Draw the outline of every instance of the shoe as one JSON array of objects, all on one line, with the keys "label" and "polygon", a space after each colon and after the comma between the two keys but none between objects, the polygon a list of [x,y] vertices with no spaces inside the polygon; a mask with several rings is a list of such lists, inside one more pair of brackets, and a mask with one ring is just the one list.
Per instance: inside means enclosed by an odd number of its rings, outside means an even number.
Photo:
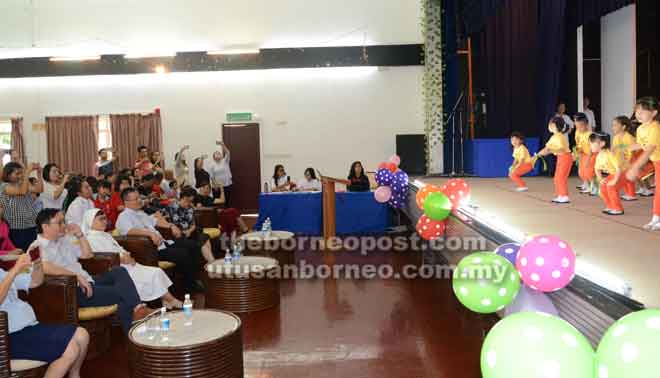
[{"label": "shoe", "polygon": [[651,221],[651,222],[643,226],[644,229],[650,230],[654,230],[657,228],[655,227],[660,227],[660,222],[656,221]]},{"label": "shoe", "polygon": [[586,185],[583,184],[581,185],[576,186],[576,190],[577,189],[581,191],[586,190]]},{"label": "shoe", "polygon": [[638,198],[633,196],[629,196],[624,194],[624,195],[621,196],[621,199],[624,201],[637,201],[638,199]]},{"label": "shoe", "polygon": [[515,189],[517,192],[527,192],[529,189],[526,187],[519,187]]},{"label": "shoe", "polygon": [[591,192],[591,190],[589,188],[585,187],[582,188],[581,187],[579,193],[582,194],[587,194]]},{"label": "shoe", "polygon": [[656,223],[656,224],[649,229],[652,231],[660,231],[660,223]]},{"label": "shoe", "polygon": [[639,195],[643,194],[645,190],[642,188],[638,188],[640,189],[637,189],[635,193],[638,195]]},{"label": "shoe", "polygon": [[642,197],[653,197],[654,195],[655,194],[651,191],[649,190],[645,190],[641,192],[643,193],[638,194]]},{"label": "shoe", "polygon": [[606,208],[602,210],[602,213],[607,214],[611,211],[612,211],[611,209],[607,208]]},{"label": "shoe", "polygon": [[569,197],[565,196],[560,196],[552,200],[553,203],[562,204],[566,204],[570,203],[570,201]]},{"label": "shoe", "polygon": [[622,211],[614,210],[610,210],[605,213],[608,215],[617,216],[621,215],[624,215],[624,212]]}]

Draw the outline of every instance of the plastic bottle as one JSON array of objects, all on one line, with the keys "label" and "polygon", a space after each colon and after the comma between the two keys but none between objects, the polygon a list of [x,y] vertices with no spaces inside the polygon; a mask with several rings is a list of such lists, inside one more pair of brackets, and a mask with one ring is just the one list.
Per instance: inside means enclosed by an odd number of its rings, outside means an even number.
[{"label": "plastic bottle", "polygon": [[190,298],[190,294],[185,294],[185,298],[183,303],[184,325],[188,326],[192,325],[193,305],[193,303]]},{"label": "plastic bottle", "polygon": [[161,339],[163,341],[167,341],[168,339],[168,335],[170,328],[170,320],[166,313],[166,307],[162,307],[160,311],[159,322],[160,323]]},{"label": "plastic bottle", "polygon": [[225,255],[224,258],[224,264],[231,264],[232,262],[232,255],[231,255],[229,250],[227,250]]}]

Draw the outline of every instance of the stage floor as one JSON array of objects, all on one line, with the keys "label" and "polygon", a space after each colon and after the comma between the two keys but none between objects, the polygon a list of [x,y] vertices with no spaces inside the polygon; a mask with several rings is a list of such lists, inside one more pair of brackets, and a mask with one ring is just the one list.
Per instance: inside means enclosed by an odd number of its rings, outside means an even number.
[{"label": "stage floor", "polygon": [[[516,193],[511,181],[503,178],[495,179],[470,178],[466,179],[471,185],[472,203],[516,229],[528,234],[552,234],[559,235],[571,245],[578,255],[578,261],[583,261],[622,279],[632,287],[632,298],[650,307],[660,307],[660,276],[659,272],[660,258],[660,232],[649,232],[641,227],[651,219],[652,198],[642,198],[634,202],[623,202],[626,215],[617,217],[610,216],[600,213],[605,206],[600,198],[578,194],[574,188],[578,183],[578,178],[571,178],[569,185],[572,204],[556,205],[549,202],[553,197],[553,184],[551,178],[545,177],[525,178],[530,190],[525,193]],[[420,178],[425,183],[440,184],[447,182],[447,178]]]}]

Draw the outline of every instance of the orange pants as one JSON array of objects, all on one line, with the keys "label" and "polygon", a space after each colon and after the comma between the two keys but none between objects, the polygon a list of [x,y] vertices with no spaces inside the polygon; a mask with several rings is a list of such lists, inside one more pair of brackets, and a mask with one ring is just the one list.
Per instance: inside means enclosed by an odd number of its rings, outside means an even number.
[{"label": "orange pants", "polygon": [[585,154],[581,154],[579,162],[579,168],[578,172],[579,176],[583,182],[587,182],[593,180],[595,173],[595,165],[597,154],[593,154],[589,155]]},{"label": "orange pants", "polygon": [[533,167],[531,163],[521,163],[516,169],[511,172],[509,176],[514,183],[520,188],[526,187],[525,182],[520,178],[531,171]]},{"label": "orange pants", "polygon": [[[652,173],[654,172],[654,166],[653,162],[649,161],[640,169],[640,172],[637,179],[641,180],[647,177]],[[638,150],[640,151],[635,151],[631,160],[634,162],[635,161],[639,158],[643,152],[644,151]],[[657,167],[656,165],[655,171],[657,171]]]},{"label": "orange pants", "polygon": [[557,155],[557,162],[554,176],[555,194],[558,196],[568,196],[568,179],[572,167],[573,161],[572,155],[569,153],[562,153]]},{"label": "orange pants", "polygon": [[625,171],[619,178],[613,187],[607,184],[615,177],[611,175],[606,178],[601,182],[600,189],[601,196],[604,201],[607,208],[613,210],[619,211],[623,211],[623,209],[620,197],[620,190],[625,187],[630,183],[625,177]]},{"label": "orange pants", "polygon": [[660,189],[660,161],[656,161],[655,163],[654,161],[655,175],[655,182],[656,186],[654,199],[653,206],[653,215],[656,216],[660,216],[660,194],[659,196],[658,192]]}]

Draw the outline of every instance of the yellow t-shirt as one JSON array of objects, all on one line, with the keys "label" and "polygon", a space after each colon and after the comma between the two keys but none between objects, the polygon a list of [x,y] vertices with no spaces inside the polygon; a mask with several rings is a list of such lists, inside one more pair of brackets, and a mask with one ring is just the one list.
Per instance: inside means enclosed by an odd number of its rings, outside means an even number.
[{"label": "yellow t-shirt", "polygon": [[656,121],[651,121],[653,122],[642,124],[637,130],[637,143],[643,147],[641,148],[645,148],[649,146],[656,146],[655,150],[651,156],[649,157],[652,162],[660,161],[660,124]]},{"label": "yellow t-shirt", "polygon": [[562,153],[567,153],[571,151],[569,145],[568,140],[564,134],[559,133],[555,133],[546,144],[546,146],[552,153],[556,155]]},{"label": "yellow t-shirt", "polygon": [[614,174],[618,171],[625,169],[625,162],[622,155],[614,152],[608,149],[602,149],[597,156],[595,164],[595,170],[610,174]]},{"label": "yellow t-shirt", "polygon": [[588,130],[583,132],[576,130],[575,133],[575,139],[577,152],[583,154],[591,154],[591,149],[589,141],[589,137],[591,136],[592,132]]},{"label": "yellow t-shirt", "polygon": [[626,161],[630,161],[632,157],[632,151],[629,149],[636,143],[634,138],[629,132],[623,132],[625,133],[614,135],[612,142],[612,151],[618,154],[622,154]]},{"label": "yellow t-shirt", "polygon": [[514,163],[522,164],[525,163],[531,163],[532,159],[528,150],[525,145],[521,145],[513,150],[513,157],[515,161]]}]

